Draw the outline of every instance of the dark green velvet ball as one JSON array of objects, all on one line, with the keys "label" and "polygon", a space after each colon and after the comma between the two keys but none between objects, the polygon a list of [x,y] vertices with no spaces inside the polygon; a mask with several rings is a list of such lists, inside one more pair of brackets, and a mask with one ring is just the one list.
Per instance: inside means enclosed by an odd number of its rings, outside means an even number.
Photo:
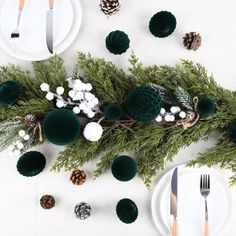
[{"label": "dark green velvet ball", "polygon": [[121,199],[117,204],[116,209],[116,213],[119,219],[124,223],[128,224],[132,223],[137,219],[138,215],[138,209],[136,205],[132,200],[125,198],[126,199]]},{"label": "dark green velvet ball", "polygon": [[229,126],[227,132],[228,130],[228,135],[230,139],[234,142],[236,142],[236,121],[232,122]]},{"label": "dark green velvet ball", "polygon": [[46,164],[46,160],[45,156],[41,153],[36,151],[31,151],[22,155],[19,159],[17,163],[17,169],[20,174],[27,177],[31,177],[36,175],[40,173],[44,168]]},{"label": "dark green velvet ball", "polygon": [[79,137],[80,133],[80,123],[78,118],[71,110],[65,109],[57,109],[53,111],[52,111],[45,117],[43,125],[43,129],[46,137],[51,143],[58,145],[65,145],[69,144],[73,142]]},{"label": "dark green velvet ball", "polygon": [[105,108],[105,114],[107,119],[114,122],[120,119],[123,114],[123,108],[119,105],[121,104],[116,103],[112,103],[108,105]]},{"label": "dark green velvet ball", "polygon": [[216,104],[214,100],[210,98],[206,97],[202,97],[204,98],[200,98],[197,105],[197,110],[200,115],[204,117],[206,117],[213,114],[214,113],[216,108]]},{"label": "dark green velvet ball", "polygon": [[126,52],[129,47],[130,41],[128,35],[122,31],[116,30],[117,31],[112,31],[106,38],[106,46],[108,50],[112,53],[118,55],[116,54],[121,54],[125,52]]},{"label": "dark green velvet ball", "polygon": [[161,108],[162,104],[161,97],[158,90],[154,87],[147,85],[145,86],[141,86],[136,88],[128,94],[125,103],[126,110],[130,117],[137,121],[146,122],[150,121],[154,119],[159,115]]},{"label": "dark green velvet ball", "polygon": [[118,157],[113,161],[111,169],[112,171],[112,173],[115,178],[120,181],[128,181],[132,179],[136,175],[137,171],[137,167],[136,163],[134,159],[128,156],[123,155]]},{"label": "dark green velvet ball", "polygon": [[14,81],[7,81],[1,84],[0,85],[0,104],[5,105],[11,105],[15,103],[20,99],[22,91],[20,84]]},{"label": "dark green velvet ball", "polygon": [[157,37],[162,38],[166,37],[172,34],[176,27],[176,23],[177,24],[175,16],[171,13],[167,11],[163,11],[156,13],[151,19],[149,23],[149,29],[152,34]]}]

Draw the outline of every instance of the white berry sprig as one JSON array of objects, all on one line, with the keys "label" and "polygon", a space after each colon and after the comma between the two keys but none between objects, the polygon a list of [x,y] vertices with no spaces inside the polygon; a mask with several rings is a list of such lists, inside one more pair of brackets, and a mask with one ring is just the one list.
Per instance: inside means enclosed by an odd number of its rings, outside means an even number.
[{"label": "white berry sprig", "polygon": [[180,107],[176,106],[172,106],[170,109],[170,111],[167,111],[163,108],[161,108],[160,114],[156,117],[156,121],[159,123],[164,121],[165,122],[173,122],[177,119],[184,119],[186,116],[186,112],[181,110]]},{"label": "white berry sprig", "polygon": [[81,112],[85,113],[89,118],[93,118],[95,115],[99,110],[99,101],[94,94],[91,93],[92,87],[93,86],[89,83],[83,83],[81,80],[77,79],[68,78],[67,80],[68,82],[68,86],[70,89],[68,93],[68,97],[66,101],[62,96],[66,90],[62,87],[57,87],[56,92],[57,93],[52,93],[54,92],[50,91],[50,87],[47,83],[43,83],[40,87],[42,91],[47,92],[46,97],[46,99],[52,101],[50,100],[56,99],[56,107],[61,108],[69,106],[74,108],[72,109],[75,114],[79,114]]},{"label": "white berry sprig", "polygon": [[20,130],[18,133],[19,137],[19,139],[12,143],[8,148],[9,151],[14,152],[12,153],[16,156],[19,156],[24,150],[24,149],[27,144],[28,141],[29,143],[30,138],[31,138],[29,133],[28,132],[24,130]]}]

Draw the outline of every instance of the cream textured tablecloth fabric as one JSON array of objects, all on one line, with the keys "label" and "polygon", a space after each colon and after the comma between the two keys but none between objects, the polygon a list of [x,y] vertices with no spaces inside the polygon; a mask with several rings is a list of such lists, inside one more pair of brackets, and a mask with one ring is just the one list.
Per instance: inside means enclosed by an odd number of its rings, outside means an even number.
[{"label": "cream textured tablecloth fabric", "polygon": [[[236,45],[236,27],[235,12],[236,2],[232,0],[223,1],[219,0],[210,1],[200,0],[196,1],[190,0],[120,0],[122,7],[118,14],[108,19],[101,13],[98,6],[100,0],[81,0],[83,15],[82,27],[76,40],[71,47],[62,54],[67,69],[71,74],[78,51],[91,52],[93,56],[107,58],[122,68],[126,69],[128,65],[127,60],[132,49],[145,65],[154,64],[160,65],[165,64],[175,65],[182,58],[202,63],[214,76],[216,81],[226,88],[236,90],[236,63],[235,59]],[[157,231],[151,217],[150,203],[152,192],[148,191],[138,178],[126,183],[122,183],[115,180],[109,171],[97,180],[93,181],[91,176],[96,164],[95,161],[85,166],[85,171],[89,174],[87,183],[81,187],[77,187],[68,182],[70,173],[55,174],[50,172],[50,167],[60,149],[52,145],[43,145],[37,149],[46,155],[48,161],[46,169],[39,175],[33,178],[26,178],[19,175],[15,169],[17,158],[11,158],[6,151],[0,154],[0,236],[66,236],[70,235],[97,236],[116,236],[120,235],[131,236],[155,236],[160,235]],[[176,16],[178,24],[175,33],[166,39],[159,39],[152,36],[148,30],[148,22],[152,15],[161,10],[169,10]],[[110,54],[105,47],[105,38],[110,31],[119,29],[125,31],[129,36],[131,41],[130,50],[125,54],[118,56]],[[124,197],[132,198],[139,206],[139,217],[137,221],[130,225],[123,224],[116,218],[115,211],[116,202]],[[179,164],[196,157],[198,152],[205,150],[215,142],[216,136],[205,142],[201,141],[181,151],[175,158],[175,162],[167,164],[166,171]],[[202,45],[198,51],[192,52],[185,49],[182,44],[182,36],[189,31],[199,31],[203,40]],[[90,219],[82,222],[76,219],[73,212],[75,204],[81,201],[85,201],[92,205],[94,212]],[[57,202],[55,208],[49,211],[42,210],[38,204],[39,198],[45,193],[54,195]],[[17,60],[8,55],[0,48],[0,64],[14,63],[20,65],[25,69],[32,70],[31,63]],[[236,236],[235,215],[233,221],[223,235],[211,235],[214,236]],[[236,187],[230,188],[236,201]],[[163,172],[153,180],[156,184]],[[224,171],[226,177],[231,173]]]}]

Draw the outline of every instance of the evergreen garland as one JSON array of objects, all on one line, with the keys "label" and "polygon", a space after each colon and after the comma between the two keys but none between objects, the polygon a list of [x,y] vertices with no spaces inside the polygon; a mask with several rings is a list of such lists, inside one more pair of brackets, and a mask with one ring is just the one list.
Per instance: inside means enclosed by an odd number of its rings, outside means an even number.
[{"label": "evergreen garland", "polygon": [[[78,79],[92,84],[94,93],[102,104],[118,103],[123,104],[130,91],[138,86],[150,84],[156,85],[162,96],[169,93],[176,96],[183,107],[195,109],[190,98],[199,97],[209,97],[214,99],[217,109],[210,117],[201,117],[193,127],[185,129],[175,124],[167,125],[153,121],[145,123],[132,120],[129,126],[121,122],[102,121],[101,124],[104,128],[103,137],[97,142],[91,142],[82,137],[65,147],[52,167],[54,171],[77,169],[89,161],[99,156],[95,177],[97,177],[110,167],[113,160],[125,150],[134,153],[137,158],[138,173],[146,185],[150,186],[152,177],[159,171],[164,168],[167,161],[171,161],[180,149],[209,136],[215,130],[219,130],[224,136],[216,145],[204,153],[201,153],[197,159],[190,162],[189,165],[217,165],[232,171],[231,183],[236,185],[236,144],[232,142],[227,134],[228,127],[236,119],[236,93],[220,87],[201,65],[188,61],[183,61],[174,67],[168,66],[143,66],[133,54],[131,55],[129,73],[124,72],[113,64],[102,59],[94,59],[91,55],[79,54],[72,79]],[[55,103],[45,99],[45,93],[39,89],[42,83],[48,83],[53,90],[62,85],[66,90],[64,94],[67,94],[67,75],[61,58],[55,55],[47,62],[33,62],[35,76],[34,80],[29,72],[22,71],[18,66],[11,65],[0,68],[0,83],[11,80],[19,83],[22,88],[21,100],[13,105],[0,105],[0,149],[5,148],[14,141],[18,131],[25,127],[23,120],[26,115],[31,114],[36,115],[42,124],[45,116],[55,108]],[[33,144],[26,147],[30,148],[41,143],[36,135]],[[92,118],[97,122],[102,116]],[[43,142],[47,141],[44,134]]]}]

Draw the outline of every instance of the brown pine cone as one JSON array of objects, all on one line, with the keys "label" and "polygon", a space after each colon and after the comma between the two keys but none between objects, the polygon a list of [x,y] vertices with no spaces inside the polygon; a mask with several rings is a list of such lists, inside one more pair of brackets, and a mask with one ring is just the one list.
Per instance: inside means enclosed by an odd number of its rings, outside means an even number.
[{"label": "brown pine cone", "polygon": [[200,34],[198,34],[195,32],[189,32],[191,33],[186,33],[184,37],[183,38],[183,43],[185,47],[189,50],[193,50],[195,51],[201,46],[201,42],[202,40]]},{"label": "brown pine cone", "polygon": [[38,120],[36,116],[33,114],[29,114],[25,116],[24,121],[25,125],[30,126],[35,126]]},{"label": "brown pine cone", "polygon": [[85,183],[86,179],[86,175],[84,171],[82,170],[74,170],[71,175],[70,180],[73,184],[78,185],[83,185],[81,184]]},{"label": "brown pine cone", "polygon": [[45,209],[50,209],[54,207],[55,205],[55,200],[53,196],[49,195],[45,195],[41,197],[40,202],[41,207]]}]

